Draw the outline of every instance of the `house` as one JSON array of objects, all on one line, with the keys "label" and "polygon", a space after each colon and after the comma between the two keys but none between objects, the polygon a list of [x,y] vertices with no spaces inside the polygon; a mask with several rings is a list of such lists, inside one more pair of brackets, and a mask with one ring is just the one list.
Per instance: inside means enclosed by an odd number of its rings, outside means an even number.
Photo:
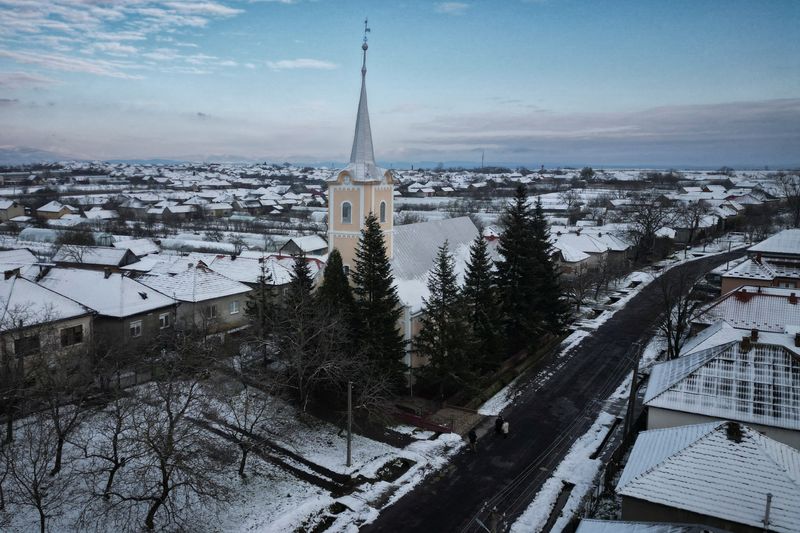
[{"label": "house", "polygon": [[796,533],[800,519],[800,452],[765,436],[745,425],[728,421],[717,421],[709,423],[640,432],[615,490],[622,500],[622,519],[626,521],[648,520],[658,522],[703,524],[734,533],[760,533],[765,532]]},{"label": "house", "polygon": [[24,278],[15,275],[0,280],[0,340],[2,347],[0,358],[14,357],[25,362],[25,358],[40,353],[50,358],[63,355],[83,356],[87,353],[92,331],[92,311],[77,302]]},{"label": "house", "polygon": [[759,256],[770,259],[775,258],[800,260],[800,229],[788,229],[780,232],[749,248],[747,253],[751,257]]},{"label": "house", "polygon": [[327,254],[328,244],[323,238],[317,235],[307,235],[309,236],[295,237],[291,238],[280,248],[279,253],[286,256],[301,255],[308,255],[321,256]]},{"label": "house", "polygon": [[80,214],[77,208],[67,205],[54,200],[36,209],[36,214],[39,218],[48,219],[59,219],[65,215],[74,214]]},{"label": "house", "polygon": [[114,248],[130,250],[137,258],[140,258],[150,254],[155,254],[159,253],[160,249],[158,245],[150,239],[146,238],[140,238],[114,242],[111,244]]},{"label": "house", "polygon": [[178,309],[176,324],[181,330],[194,328],[207,333],[221,333],[240,329],[249,325],[245,310],[246,300],[251,288],[244,284],[227,278],[213,271],[200,261],[179,272],[164,274],[146,274],[137,279],[141,283],[180,302]]},{"label": "house", "polygon": [[78,302],[82,305],[96,312],[94,324],[95,337],[99,343],[121,350],[139,349],[154,344],[159,335],[171,329],[175,322],[177,302],[171,298],[123,274],[91,270],[56,268],[51,270],[38,282],[42,286]]},{"label": "house", "polygon": [[8,278],[15,274],[28,279],[34,279],[38,273],[40,267],[36,264],[40,262],[35,255],[28,249],[15,249],[13,250],[0,251],[0,272],[4,272],[4,277]]},{"label": "house", "polygon": [[785,331],[787,325],[800,325],[800,290],[789,289],[743,286],[722,296],[710,304],[701,309],[692,321],[692,329],[697,332],[721,320],[735,328],[749,332],[753,329],[763,332],[771,332],[780,333]]},{"label": "house", "polygon": [[117,271],[126,266],[139,260],[128,248],[103,247],[72,245],[63,245],[58,250],[52,260],[57,266],[101,270],[109,269],[113,271]]},{"label": "house", "polygon": [[684,347],[682,357],[653,365],[644,398],[646,408],[648,430],[708,422],[721,419],[742,422],[776,440],[800,450],[800,339],[798,326],[786,326],[786,332],[746,332],[721,321],[703,331]]},{"label": "house", "polygon": [[25,215],[25,208],[15,200],[4,199],[0,199],[0,221],[8,221],[16,217],[23,216]]},{"label": "house", "polygon": [[758,255],[750,258],[721,274],[721,291],[724,295],[743,285],[766,287],[800,288],[800,256],[796,258],[776,257],[770,258]]},{"label": "house", "polygon": [[233,209],[232,205],[228,203],[208,203],[203,206],[203,209],[207,215],[215,217],[222,217],[230,215]]}]

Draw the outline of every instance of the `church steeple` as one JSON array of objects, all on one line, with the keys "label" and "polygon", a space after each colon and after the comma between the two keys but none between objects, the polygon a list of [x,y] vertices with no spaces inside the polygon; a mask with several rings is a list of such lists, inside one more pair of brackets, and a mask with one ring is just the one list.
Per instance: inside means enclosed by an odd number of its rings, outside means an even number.
[{"label": "church steeple", "polygon": [[367,102],[367,97],[365,81],[366,73],[366,58],[368,47],[367,38],[367,34],[370,30],[366,18],[364,22],[365,26],[362,47],[363,52],[361,73],[362,77],[361,91],[356,122],[353,145],[351,150],[350,163],[360,165],[374,165],[374,155],[369,117]]},{"label": "church steeple", "polygon": [[359,240],[365,217],[371,212],[377,217],[383,232],[389,257],[393,255],[393,188],[394,180],[392,172],[377,166],[375,162],[369,116],[367,104],[366,79],[367,34],[370,30],[365,19],[364,24],[364,36],[362,46],[361,90],[350,160],[346,167],[337,172],[328,183],[328,242],[330,251],[335,248],[340,251],[345,268],[354,267]]}]

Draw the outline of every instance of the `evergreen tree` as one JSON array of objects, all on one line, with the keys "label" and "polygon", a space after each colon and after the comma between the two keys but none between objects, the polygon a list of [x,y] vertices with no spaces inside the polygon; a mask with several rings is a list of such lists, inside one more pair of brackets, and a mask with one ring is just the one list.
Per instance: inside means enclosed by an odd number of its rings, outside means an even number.
[{"label": "evergreen tree", "polygon": [[396,384],[400,385],[404,368],[401,359],[404,354],[405,343],[401,332],[398,328],[398,323],[402,315],[402,311],[387,254],[384,238],[378,220],[371,212],[365,219],[365,226],[362,230],[356,254],[353,276],[356,313],[359,321],[358,340],[362,351],[379,363],[381,367]]},{"label": "evergreen tree", "polygon": [[501,224],[504,228],[499,240],[498,251],[502,258],[497,262],[496,277],[502,312],[502,321],[508,349],[514,352],[529,346],[538,334],[542,332],[543,320],[542,310],[539,306],[538,282],[539,268],[536,252],[536,238],[533,228],[533,215],[527,203],[527,192],[521,184],[517,189],[514,200],[505,210],[501,217]]},{"label": "evergreen tree", "polygon": [[294,262],[290,281],[287,294],[287,302],[294,301],[306,301],[310,300],[311,293],[313,286],[313,282],[309,265],[302,254],[293,256]]},{"label": "evergreen tree", "polygon": [[348,317],[352,316],[354,301],[351,287],[344,271],[341,254],[337,249],[333,249],[329,255],[324,274],[324,278],[316,293],[318,299],[320,304],[335,312],[339,312]]},{"label": "evergreen tree", "polygon": [[470,249],[470,259],[466,267],[463,295],[472,340],[469,357],[471,366],[481,372],[485,372],[496,367],[502,353],[502,341],[499,329],[501,325],[499,304],[492,269],[492,262],[487,249],[487,244],[483,236],[478,234]]},{"label": "evergreen tree", "polygon": [[266,261],[262,261],[261,265],[261,271],[255,289],[248,294],[248,299],[245,306],[245,312],[255,327],[257,338],[262,338],[269,333],[271,323],[273,318],[274,300],[274,285],[272,277],[267,267]]},{"label": "evergreen tree", "polygon": [[429,296],[423,300],[422,329],[415,339],[415,348],[418,354],[429,358],[429,364],[422,369],[421,375],[424,381],[436,386],[441,397],[453,392],[459,387],[472,384],[473,376],[467,356],[470,344],[465,310],[455,274],[455,262],[448,250],[448,243],[446,242],[439,248],[434,267],[427,282]]},{"label": "evergreen tree", "polygon": [[532,214],[532,228],[534,240],[534,258],[537,262],[538,278],[539,285],[538,290],[538,306],[542,313],[547,330],[554,333],[561,332],[568,316],[568,306],[563,298],[559,279],[560,273],[552,255],[552,247],[549,240],[550,236],[549,227],[542,208],[541,198],[538,198]]}]

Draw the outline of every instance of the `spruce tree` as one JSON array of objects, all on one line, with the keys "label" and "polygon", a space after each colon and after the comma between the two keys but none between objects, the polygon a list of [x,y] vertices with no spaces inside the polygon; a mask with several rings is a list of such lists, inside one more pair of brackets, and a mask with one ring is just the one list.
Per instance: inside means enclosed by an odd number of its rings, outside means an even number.
[{"label": "spruce tree", "polygon": [[302,254],[293,256],[294,261],[293,265],[292,272],[287,294],[287,302],[292,301],[306,301],[310,299],[313,283],[310,267]]},{"label": "spruce tree", "polygon": [[429,358],[428,365],[423,368],[421,374],[423,380],[436,387],[441,398],[459,388],[472,383],[472,373],[467,356],[470,343],[465,311],[455,272],[455,262],[448,250],[447,241],[438,250],[434,267],[429,276],[427,284],[429,296],[423,299],[422,327],[414,342],[416,353]]},{"label": "spruce tree", "polygon": [[562,296],[562,291],[559,279],[560,273],[552,255],[552,247],[549,240],[550,236],[548,224],[543,211],[540,197],[539,196],[532,214],[532,228],[534,240],[534,257],[537,263],[538,277],[538,297],[537,306],[541,310],[547,331],[554,333],[561,332],[568,316],[568,307]]},{"label": "spruce tree", "polygon": [[402,315],[402,310],[390,266],[383,234],[375,214],[371,213],[366,218],[357,249],[353,274],[354,292],[356,303],[355,307],[359,323],[358,339],[361,350],[378,363],[396,385],[401,384],[404,367],[401,361],[405,344],[402,333],[398,328],[398,323]]},{"label": "spruce tree", "polygon": [[354,301],[351,287],[344,271],[341,254],[337,249],[333,249],[329,255],[324,274],[323,281],[316,292],[317,298],[320,304],[336,312],[341,312],[349,316],[352,314]]},{"label": "spruce tree", "polygon": [[520,185],[511,204],[507,206],[501,217],[501,224],[504,228],[499,240],[498,251],[502,258],[496,263],[496,277],[502,312],[502,321],[508,349],[514,352],[531,345],[537,335],[542,332],[543,314],[539,306],[538,281],[539,269],[535,250],[536,238],[533,229],[533,215],[528,205],[527,194],[524,186]]},{"label": "spruce tree", "polygon": [[470,249],[470,259],[466,267],[464,286],[463,291],[464,301],[472,341],[469,352],[470,365],[480,372],[485,372],[496,367],[502,353],[502,336],[499,330],[501,326],[499,305],[494,277],[492,270],[492,261],[489,255],[486,242],[482,235],[478,234]]},{"label": "spruce tree", "polygon": [[260,263],[261,272],[257,280],[256,288],[248,294],[248,299],[245,306],[245,312],[248,316],[252,325],[255,326],[256,335],[261,338],[268,334],[273,317],[274,301],[274,285],[272,277],[265,260]]}]

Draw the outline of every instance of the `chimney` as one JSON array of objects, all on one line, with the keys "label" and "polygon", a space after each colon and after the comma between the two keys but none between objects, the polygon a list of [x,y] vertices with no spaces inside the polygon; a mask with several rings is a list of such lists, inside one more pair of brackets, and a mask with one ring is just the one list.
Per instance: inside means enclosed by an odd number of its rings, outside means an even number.
[{"label": "chimney", "polygon": [[749,336],[746,336],[742,338],[740,345],[740,350],[744,353],[746,353],[750,351],[751,347],[751,340]]},{"label": "chimney", "polygon": [[752,342],[754,342],[758,340],[759,332],[757,328],[752,328],[751,331],[750,338]]},{"label": "chimney", "polygon": [[8,270],[4,272],[4,279],[7,280],[11,279],[13,277],[17,274],[17,271],[15,270]]},{"label": "chimney", "polygon": [[732,422],[728,421],[726,425],[726,435],[729,440],[736,443],[741,443],[743,437],[741,426],[736,422]]},{"label": "chimney", "polygon": [[796,333],[795,336],[794,343],[795,347],[799,347],[800,349],[800,333]]},{"label": "chimney", "polygon": [[797,303],[797,297],[795,292],[791,292],[788,298],[789,303],[793,305],[796,305]]},{"label": "chimney", "polygon": [[756,263],[761,264],[762,262],[762,256],[760,252],[756,254],[755,261]]},{"label": "chimney", "polygon": [[111,275],[111,270],[109,267],[105,267],[104,270],[104,279],[108,279]]}]

